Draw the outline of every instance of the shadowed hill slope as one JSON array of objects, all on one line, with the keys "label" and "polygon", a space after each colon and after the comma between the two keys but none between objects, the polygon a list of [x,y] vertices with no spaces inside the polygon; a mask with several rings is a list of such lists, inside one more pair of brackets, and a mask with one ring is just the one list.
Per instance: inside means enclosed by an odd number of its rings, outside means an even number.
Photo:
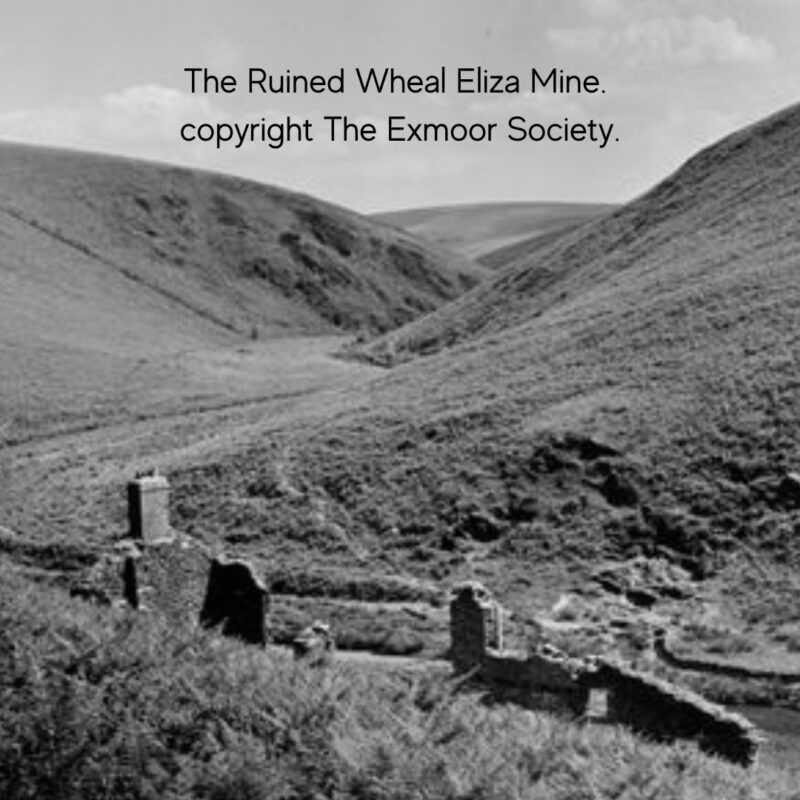
[{"label": "shadowed hill slope", "polygon": [[73,278],[80,282],[92,271],[142,293],[143,299],[168,303],[175,313],[196,317],[223,330],[246,333],[256,324],[267,333],[304,333],[366,327],[376,331],[391,328],[456,296],[478,279],[482,270],[451,255],[437,252],[408,236],[353,213],[309,197],[231,177],[105,156],[4,144],[0,146],[0,230],[4,234],[3,277],[28,285],[33,277],[64,282]]},{"label": "shadowed hill slope", "polygon": [[611,205],[599,204],[527,202],[499,202],[413,209],[377,214],[376,218],[403,229],[425,240],[478,260],[493,269],[507,262],[500,257],[493,258],[494,252],[526,240],[544,235],[557,235],[577,227],[613,209]]}]

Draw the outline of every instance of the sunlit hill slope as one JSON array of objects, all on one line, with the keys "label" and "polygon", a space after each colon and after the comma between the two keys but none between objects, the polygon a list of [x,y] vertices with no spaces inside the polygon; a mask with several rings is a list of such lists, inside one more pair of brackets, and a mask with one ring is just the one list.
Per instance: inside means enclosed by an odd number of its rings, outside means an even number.
[{"label": "sunlit hill slope", "polygon": [[529,260],[524,257],[471,293],[366,347],[367,358],[396,366],[369,398],[383,417],[380,437],[352,428],[341,449],[355,473],[384,475],[347,501],[347,513],[368,520],[368,508],[378,509],[383,531],[399,530],[398,544],[447,538],[450,547],[472,531],[503,544],[491,552],[505,582],[513,565],[534,563],[557,547],[557,560],[663,552],[701,574],[746,542],[783,564],[800,563],[798,501],[785,477],[800,465],[800,227],[800,107],[792,107],[710,146],[643,197],[555,243]]},{"label": "sunlit hill slope", "polygon": [[180,353],[222,347],[253,339],[390,329],[452,298],[479,280],[481,268],[416,240],[411,236],[357,214],[299,194],[230,177],[112,157],[2,143],[0,147],[0,371],[5,375],[0,390],[0,429],[18,419],[84,409],[149,385],[166,386],[177,368],[163,361]]}]

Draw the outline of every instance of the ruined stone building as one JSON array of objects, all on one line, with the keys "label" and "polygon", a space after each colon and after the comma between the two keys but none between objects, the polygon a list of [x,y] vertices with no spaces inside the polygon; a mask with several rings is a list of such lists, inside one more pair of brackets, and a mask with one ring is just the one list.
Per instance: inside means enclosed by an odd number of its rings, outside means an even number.
[{"label": "ruined stone building", "polygon": [[[652,676],[600,657],[581,659],[572,658],[548,645],[541,645],[529,652],[503,649],[502,612],[490,592],[478,582],[466,582],[455,587],[450,606],[451,645],[450,656],[456,672],[470,674],[486,686],[516,689],[524,704],[526,693],[548,692],[563,699],[563,706],[586,718],[588,712],[600,713],[605,721],[624,725],[649,738],[662,741],[692,739],[705,751],[743,765],[749,765],[755,760],[759,744],[755,728],[746,719],[704,699],[698,695]],[[599,703],[593,702],[599,692],[603,700]]]},{"label": "ruined stone building", "polygon": [[165,616],[175,628],[195,626],[218,627],[222,633],[262,646],[267,640],[266,626],[269,601],[267,587],[247,562],[216,557],[201,543],[174,530],[169,524],[169,485],[166,478],[154,472],[137,476],[127,487],[129,536],[116,545],[114,553],[100,560],[78,592],[113,602],[123,601],[135,609]]}]

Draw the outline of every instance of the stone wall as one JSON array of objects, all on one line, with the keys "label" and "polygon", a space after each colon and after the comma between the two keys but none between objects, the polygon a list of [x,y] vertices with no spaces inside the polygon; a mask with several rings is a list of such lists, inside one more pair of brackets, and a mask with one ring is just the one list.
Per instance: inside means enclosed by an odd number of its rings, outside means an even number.
[{"label": "stone wall", "polygon": [[73,593],[108,603],[126,603],[133,608],[165,616],[175,627],[193,627],[199,623],[207,627],[219,626],[222,633],[263,645],[266,640],[267,588],[247,563],[223,558],[212,559],[210,552],[200,542],[176,532],[170,527],[168,518],[169,486],[165,477],[153,473],[139,476],[127,486],[129,536],[117,542],[112,551],[102,556],[73,588]]},{"label": "stone wall", "polygon": [[476,581],[458,584],[453,590],[450,611],[451,644],[450,655],[457,672],[473,671],[485,682],[520,689],[561,693],[570,698],[582,697],[585,691],[576,681],[581,662],[569,658],[553,648],[543,647],[531,652],[516,652],[503,649],[503,611],[489,590]]},{"label": "stone wall", "polygon": [[746,766],[754,762],[760,744],[755,727],[741,715],[732,713],[694,693],[652,676],[634,671],[622,665],[597,659],[592,668],[584,671],[579,680],[587,690],[600,689],[607,691],[607,712],[609,721],[623,724],[648,737],[658,740],[692,739],[706,752]]},{"label": "stone wall", "polygon": [[118,541],[112,551],[101,554],[95,564],[84,571],[79,576],[70,586],[70,591],[72,595],[95,601],[100,603],[112,605],[124,603],[128,599],[125,594],[126,579],[125,574],[125,566],[128,556],[139,554],[140,550],[130,539]]},{"label": "stone wall", "polygon": [[455,587],[451,604],[451,657],[457,672],[473,671],[474,677],[495,689],[504,697],[511,697],[526,706],[530,705],[529,698],[541,691],[558,697],[566,707],[586,718],[596,716],[595,708],[590,708],[590,700],[600,694],[606,720],[624,725],[652,739],[666,741],[689,739],[696,741],[703,750],[742,765],[750,765],[755,759],[760,744],[755,728],[744,718],[689,692],[657,678],[599,658],[574,659],[545,644],[528,653],[508,651],[492,645],[491,641],[502,642],[502,615],[490,592],[479,584],[471,582]]},{"label": "stone wall", "polygon": [[216,558],[211,561],[202,608],[199,613],[200,624],[206,627],[219,627],[224,635],[235,637],[254,644],[264,645],[266,641],[266,617],[268,610],[268,595],[266,586],[255,574],[250,565],[243,561]]},{"label": "stone wall", "polygon": [[515,688],[537,695],[542,692],[546,692],[559,695],[567,708],[579,714],[585,708],[588,700],[588,689],[578,682],[580,663],[561,654],[557,655],[540,652],[528,653],[488,649],[485,654],[480,675],[483,680],[495,685]]},{"label": "stone wall", "polygon": [[192,626],[196,624],[199,616],[209,570],[210,560],[207,552],[196,543],[184,537],[178,537],[172,540],[143,546],[124,559],[122,594],[133,608],[164,615],[176,626]]},{"label": "stone wall", "polygon": [[465,672],[481,667],[488,649],[502,647],[502,612],[490,593],[479,583],[472,581],[459,584],[454,589],[450,605],[451,659],[457,672]]},{"label": "stone wall", "polygon": [[800,683],[800,672],[794,671],[783,671],[754,668],[726,663],[715,659],[696,656],[689,657],[680,655],[674,652],[670,645],[666,630],[656,630],[653,637],[653,649],[656,655],[667,665],[675,669],[701,672],[709,674],[743,680],[767,680],[779,683]]}]

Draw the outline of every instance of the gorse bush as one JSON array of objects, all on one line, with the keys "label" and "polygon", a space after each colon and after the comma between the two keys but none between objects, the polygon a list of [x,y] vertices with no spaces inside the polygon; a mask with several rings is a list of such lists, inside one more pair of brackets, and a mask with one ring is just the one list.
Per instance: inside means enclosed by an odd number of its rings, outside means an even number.
[{"label": "gorse bush", "polygon": [[362,800],[515,800],[519,798],[790,798],[791,776],[773,776],[774,788],[759,777],[760,793],[751,788],[752,777],[740,769],[704,758],[693,748],[648,745],[622,730],[589,728],[483,699],[450,684],[447,676],[420,671],[397,672],[366,664],[314,669],[295,664],[288,656],[246,647],[205,632],[171,630],[155,617],[93,607],[42,587],[32,587],[8,570],[0,570],[0,796],[6,800],[95,800],[99,798],[245,800],[308,798],[358,798]]},{"label": "gorse bush", "polygon": [[121,613],[111,620],[96,619],[91,609],[83,625],[97,624],[91,637],[84,634],[82,625],[70,622],[68,610],[52,605],[47,617],[31,592],[3,605],[3,653],[0,677],[0,797],[9,798],[222,797],[226,796],[301,797],[306,788],[327,792],[335,775],[327,730],[336,712],[330,681],[310,681],[310,676],[288,664],[276,669],[263,655],[198,632],[174,632],[155,619]]}]

